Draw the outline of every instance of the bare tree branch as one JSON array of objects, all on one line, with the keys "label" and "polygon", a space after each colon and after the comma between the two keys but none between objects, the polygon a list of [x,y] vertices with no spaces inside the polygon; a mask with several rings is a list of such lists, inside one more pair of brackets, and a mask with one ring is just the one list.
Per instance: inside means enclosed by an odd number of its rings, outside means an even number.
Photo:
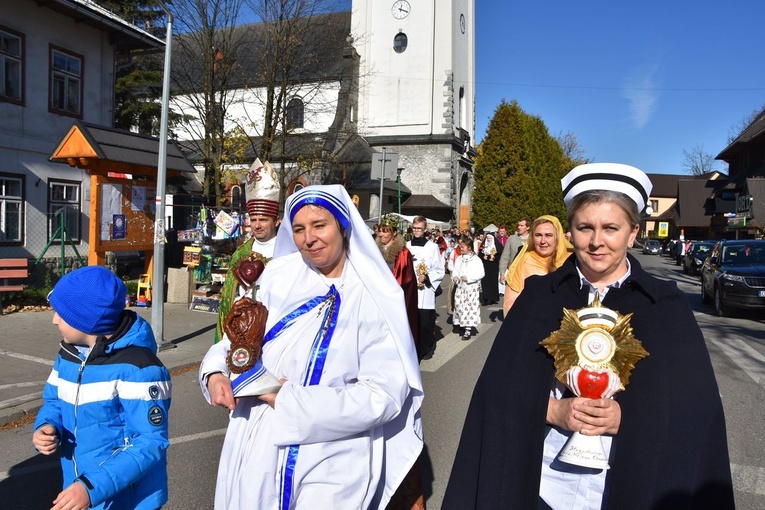
[{"label": "bare tree branch", "polygon": [[692,175],[701,175],[718,170],[718,162],[713,154],[705,152],[703,144],[702,145],[696,144],[690,151],[683,149],[683,154],[684,158],[683,165],[683,169],[688,173]]}]

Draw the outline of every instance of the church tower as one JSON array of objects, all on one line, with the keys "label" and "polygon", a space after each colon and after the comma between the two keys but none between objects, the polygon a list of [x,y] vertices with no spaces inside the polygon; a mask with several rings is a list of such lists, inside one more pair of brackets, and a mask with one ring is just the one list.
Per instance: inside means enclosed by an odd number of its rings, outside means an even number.
[{"label": "church tower", "polygon": [[[474,0],[352,0],[352,38],[360,59],[358,105],[356,117],[358,133],[377,151],[385,150],[399,154],[398,165],[401,170],[401,182],[415,195],[438,208],[438,202],[448,207],[454,214],[444,220],[453,222],[462,228],[469,227],[470,195],[472,188],[472,159],[475,153],[472,144],[475,137],[474,98],[475,89],[474,28]],[[439,220],[450,213],[442,206]],[[426,216],[435,216],[434,209],[430,208]]]}]

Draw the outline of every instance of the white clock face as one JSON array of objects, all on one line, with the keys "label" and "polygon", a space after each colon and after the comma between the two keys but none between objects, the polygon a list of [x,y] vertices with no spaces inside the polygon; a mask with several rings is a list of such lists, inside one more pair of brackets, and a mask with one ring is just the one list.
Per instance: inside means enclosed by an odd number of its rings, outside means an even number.
[{"label": "white clock face", "polygon": [[411,8],[409,2],[405,0],[399,0],[393,3],[391,10],[393,17],[397,19],[404,19],[409,13]]}]

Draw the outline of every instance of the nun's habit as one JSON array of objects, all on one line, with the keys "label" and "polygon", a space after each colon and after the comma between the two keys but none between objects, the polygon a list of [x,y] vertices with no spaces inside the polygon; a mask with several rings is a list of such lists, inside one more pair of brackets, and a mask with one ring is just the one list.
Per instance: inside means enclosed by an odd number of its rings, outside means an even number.
[{"label": "nun's habit", "polygon": [[[345,189],[338,185],[307,187],[288,198],[285,217],[278,233],[274,256],[261,277],[260,299],[269,311],[262,363],[274,376],[287,379],[276,398],[275,409],[254,397],[242,398],[231,417],[221,456],[215,499],[215,509],[351,509],[384,508],[423,448],[420,412],[423,393],[418,363],[408,323],[402,290],[392,275]],[[292,220],[299,209],[308,203],[328,209],[345,229],[349,242],[342,277],[330,280],[304,261],[292,238]]]}]

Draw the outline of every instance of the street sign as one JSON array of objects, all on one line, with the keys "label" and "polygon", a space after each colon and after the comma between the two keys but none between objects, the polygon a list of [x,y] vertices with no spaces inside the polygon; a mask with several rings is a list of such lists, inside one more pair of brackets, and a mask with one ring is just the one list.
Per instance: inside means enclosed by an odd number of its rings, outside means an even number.
[{"label": "street sign", "polygon": [[383,154],[385,155],[384,170],[384,179],[389,180],[395,180],[397,176],[398,159],[399,157],[398,153],[383,152],[376,152],[372,154],[371,177],[370,175],[371,180],[379,180],[383,174]]}]

